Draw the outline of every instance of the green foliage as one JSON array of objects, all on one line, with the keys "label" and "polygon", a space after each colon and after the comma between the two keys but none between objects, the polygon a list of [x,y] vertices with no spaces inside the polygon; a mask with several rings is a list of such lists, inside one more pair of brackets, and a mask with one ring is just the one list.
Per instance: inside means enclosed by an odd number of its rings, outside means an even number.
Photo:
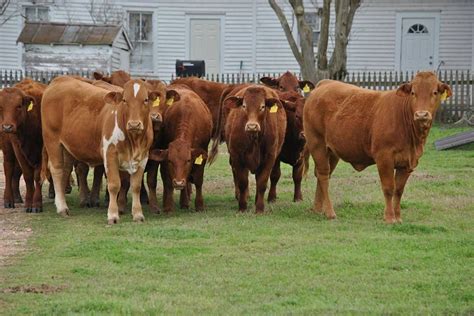
[{"label": "green foliage", "polygon": [[[334,314],[338,313],[405,314],[469,314],[474,312],[474,216],[474,148],[471,144],[460,149],[437,152],[432,144],[435,139],[456,133],[462,130],[436,127],[432,132],[420,164],[408,182],[402,205],[404,224],[392,226],[383,223],[383,197],[374,166],[358,174],[346,163],[340,163],[333,176],[330,190],[338,219],[328,222],[322,215],[310,213],[315,187],[315,179],[311,172],[304,184],[304,202],[292,203],[291,169],[284,166],[278,191],[279,200],[268,207],[266,215],[255,215],[253,205],[247,214],[236,214],[237,204],[234,198],[232,178],[224,146],[216,164],[206,169],[204,190],[207,211],[203,213],[177,209],[173,215],[152,215],[144,206],[146,222],[142,224],[132,223],[130,214],[123,215],[119,224],[112,227],[106,226],[106,209],[78,209],[76,193],[67,197],[72,206],[72,216],[66,220],[57,215],[52,201],[47,202],[44,214],[25,214],[34,232],[28,244],[28,251],[16,259],[14,264],[0,269],[0,290],[17,286],[32,286],[44,284],[61,289],[50,293],[1,293],[0,298],[0,314],[252,314]],[[256,185],[252,182],[250,191],[253,198]]]}]

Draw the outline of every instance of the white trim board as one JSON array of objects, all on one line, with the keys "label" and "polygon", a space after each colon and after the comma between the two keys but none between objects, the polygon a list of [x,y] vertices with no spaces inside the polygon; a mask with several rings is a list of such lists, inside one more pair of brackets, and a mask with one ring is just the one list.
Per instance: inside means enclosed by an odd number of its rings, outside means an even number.
[{"label": "white trim board", "polygon": [[401,71],[401,63],[402,37],[402,18],[435,18],[434,41],[434,46],[433,63],[435,70],[439,63],[439,43],[440,25],[440,21],[441,11],[400,11],[396,13],[396,28],[395,51],[395,71]]}]

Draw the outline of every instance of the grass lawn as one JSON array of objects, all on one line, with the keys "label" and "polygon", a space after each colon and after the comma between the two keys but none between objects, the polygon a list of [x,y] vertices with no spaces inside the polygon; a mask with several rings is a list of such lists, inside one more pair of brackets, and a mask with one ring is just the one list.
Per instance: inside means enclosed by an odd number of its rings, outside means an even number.
[{"label": "grass lawn", "polygon": [[[436,152],[433,145],[435,139],[457,133],[463,129],[436,127],[432,130],[423,158],[407,184],[402,205],[404,224],[391,226],[383,223],[383,199],[375,166],[359,173],[345,163],[340,163],[334,174],[330,189],[338,219],[333,222],[309,211],[315,190],[315,179],[311,172],[304,184],[304,202],[292,203],[292,184],[290,168],[284,165],[278,190],[279,198],[276,203],[267,207],[268,214],[255,216],[253,205],[247,214],[236,214],[237,204],[233,196],[233,183],[226,150],[222,146],[218,161],[206,171],[204,189],[207,211],[201,214],[177,209],[173,215],[153,215],[144,207],[146,221],[143,225],[132,222],[130,213],[122,216],[120,224],[110,227],[106,225],[106,208],[79,209],[76,190],[67,198],[73,214],[68,220],[57,216],[52,201],[47,201],[44,214],[24,214],[33,230],[26,254],[17,257],[12,265],[0,269],[0,314],[157,314],[285,314],[384,313],[409,314],[474,313],[474,144],[455,150]],[[30,293],[26,290],[14,291],[15,287],[26,288],[44,288],[43,293]],[[251,190],[252,202],[256,186],[252,182]]]}]

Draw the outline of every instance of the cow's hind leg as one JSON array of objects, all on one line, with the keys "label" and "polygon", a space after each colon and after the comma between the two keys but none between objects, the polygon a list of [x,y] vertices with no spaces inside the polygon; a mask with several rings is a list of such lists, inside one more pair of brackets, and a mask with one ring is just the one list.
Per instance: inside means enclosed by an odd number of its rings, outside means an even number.
[{"label": "cow's hind leg", "polygon": [[396,219],[392,202],[393,200],[395,186],[394,171],[394,167],[393,162],[389,159],[385,159],[377,159],[376,162],[381,184],[385,199],[385,208],[384,212],[385,214],[384,218],[386,223],[396,223]]},{"label": "cow's hind leg", "polygon": [[35,186],[33,198],[33,202],[31,212],[36,213],[42,212],[42,192],[41,171],[41,166],[40,166],[35,169],[34,170],[34,178]]},{"label": "cow's hind leg", "polygon": [[103,175],[104,173],[104,169],[103,165],[98,166],[94,167],[94,172],[92,189],[90,193],[90,203],[91,207],[99,207],[100,205],[100,193]]},{"label": "cow's hind leg", "polygon": [[195,166],[195,169],[193,175],[194,182],[196,189],[195,203],[195,207],[196,211],[203,211],[204,209],[204,204],[202,190],[203,181],[204,167],[206,163],[205,164],[205,160],[200,166]]},{"label": "cow's hind leg", "polygon": [[401,208],[400,204],[402,195],[404,191],[404,188],[409,177],[411,173],[412,172],[406,169],[398,169],[396,170],[395,179],[395,193],[393,198],[394,210],[395,218],[398,223],[402,223],[401,214]]},{"label": "cow's hind leg", "polygon": [[163,184],[163,211],[166,213],[170,213],[172,212],[174,208],[173,195],[174,190],[172,184],[172,182],[167,163],[165,163],[161,165],[160,170],[161,175]]},{"label": "cow's hind leg", "polygon": [[[328,219],[335,219],[336,215],[334,211],[332,203],[329,196],[329,181],[332,170],[331,165],[331,154],[326,147],[321,145],[317,145],[310,149],[311,154],[315,163],[315,174],[317,178],[317,186],[315,194],[314,211],[318,212],[323,211]],[[337,163],[337,159],[334,163],[334,168]]]},{"label": "cow's hind leg", "polygon": [[15,161],[16,159],[12,147],[4,143],[4,147],[10,147],[3,149],[4,160],[3,163],[5,178],[4,203],[4,208],[15,208],[15,203],[13,189],[14,176]]},{"label": "cow's hind leg", "polygon": [[130,186],[130,176],[128,173],[124,172],[120,172],[120,177],[121,183],[117,201],[118,203],[119,214],[123,215],[125,212],[127,205],[127,197]]},{"label": "cow's hind leg", "polygon": [[149,207],[151,212],[154,213],[159,214],[160,212],[158,205],[156,189],[157,189],[157,176],[159,163],[155,161],[149,160],[146,167],[147,173],[147,182],[149,193]]},{"label": "cow's hind leg", "polygon": [[23,203],[23,201],[20,190],[20,180],[22,173],[21,167],[20,166],[16,160],[13,173],[12,183],[12,187],[13,195],[15,203]]},{"label": "cow's hind leg", "polygon": [[57,209],[57,213],[63,216],[69,216],[69,209],[66,202],[65,197],[65,188],[66,184],[65,182],[69,177],[70,172],[72,168],[72,162],[69,168],[66,164],[65,158],[63,152],[65,151],[61,144],[57,143],[49,143],[47,147],[48,156],[49,158],[48,162],[53,182],[55,194],[55,204]]},{"label": "cow's hind leg", "polygon": [[117,159],[108,156],[104,159],[107,159],[107,164],[108,168],[106,169],[107,179],[107,183],[109,195],[109,203],[107,215],[108,223],[110,225],[118,223],[119,219],[119,210],[117,202],[117,198],[121,185],[121,180],[119,172],[119,167]]},{"label": "cow's hind leg", "polygon": [[292,174],[294,185],[294,202],[301,201],[303,200],[301,188],[301,184],[303,176],[303,171],[304,167],[303,160],[299,160],[293,167]]},{"label": "cow's hind leg", "polygon": [[281,176],[280,161],[281,160],[277,159],[271,171],[270,178],[271,186],[270,184],[270,189],[268,195],[268,199],[267,197],[268,202],[275,202],[277,198],[277,194],[276,190],[277,184]]},{"label": "cow's hind leg", "polygon": [[90,192],[87,181],[88,171],[89,173],[89,167],[87,164],[80,162],[79,161],[75,167],[75,169],[77,176],[79,191],[79,195],[80,201],[79,206],[82,208],[87,207],[91,207],[90,203],[89,202]]}]

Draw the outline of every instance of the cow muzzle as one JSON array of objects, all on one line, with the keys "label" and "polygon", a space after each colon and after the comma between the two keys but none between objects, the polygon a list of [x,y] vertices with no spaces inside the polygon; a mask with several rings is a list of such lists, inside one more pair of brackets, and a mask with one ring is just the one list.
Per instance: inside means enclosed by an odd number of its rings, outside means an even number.
[{"label": "cow muzzle", "polygon": [[140,132],[144,129],[143,124],[141,121],[137,121],[136,120],[132,121],[128,121],[127,124],[127,130],[131,132]]},{"label": "cow muzzle", "polygon": [[299,134],[299,140],[301,141],[305,141],[306,139],[304,131],[301,131]]},{"label": "cow muzzle", "polygon": [[247,122],[245,126],[245,131],[248,132],[257,133],[255,132],[260,132],[261,128],[260,129],[260,124],[256,122]]},{"label": "cow muzzle", "polygon": [[150,116],[152,120],[152,121],[154,124],[157,123],[162,123],[162,117],[160,113],[151,113]]},{"label": "cow muzzle", "polygon": [[173,188],[178,190],[182,190],[184,189],[186,185],[186,181],[184,179],[180,180],[173,179],[172,184],[173,184]]},{"label": "cow muzzle", "polygon": [[416,111],[414,114],[414,120],[420,122],[428,122],[432,120],[432,116],[430,112],[426,111]]},{"label": "cow muzzle", "polygon": [[15,126],[12,124],[3,124],[2,127],[2,131],[6,133],[11,133],[15,132]]}]

